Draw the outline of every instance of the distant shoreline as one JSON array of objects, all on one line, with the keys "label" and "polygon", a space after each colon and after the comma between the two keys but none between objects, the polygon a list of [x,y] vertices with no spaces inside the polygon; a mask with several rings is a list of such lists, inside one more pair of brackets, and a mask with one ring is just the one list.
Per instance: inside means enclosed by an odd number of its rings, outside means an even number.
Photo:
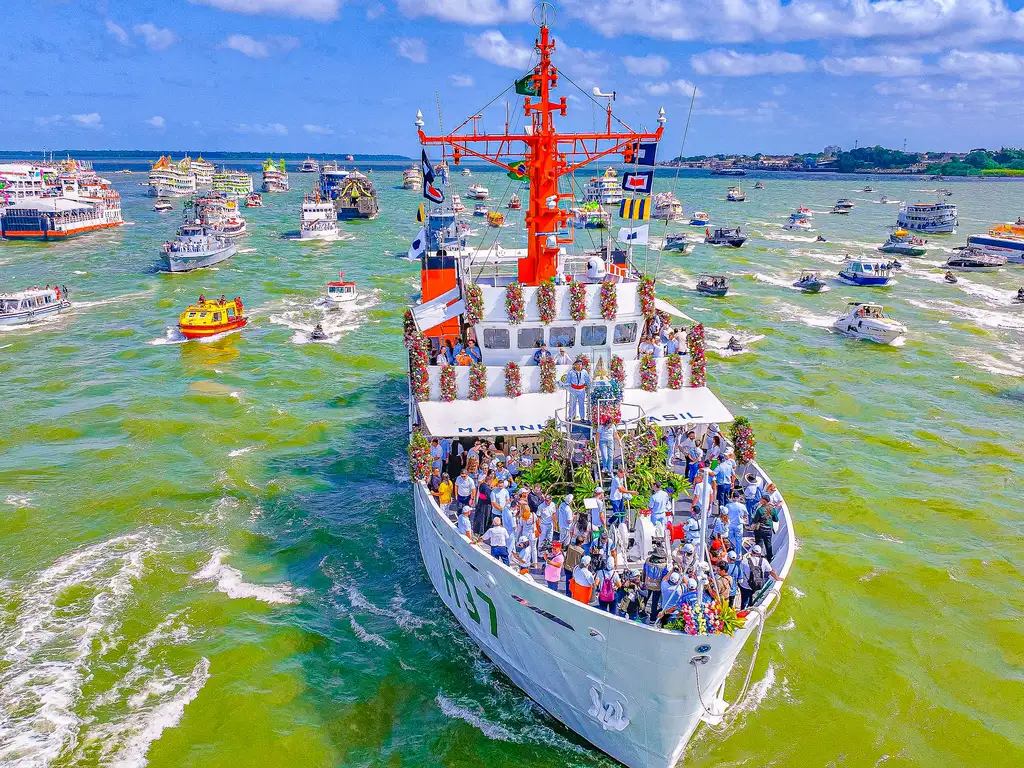
[{"label": "distant shoreline", "polygon": [[[169,154],[173,157],[182,157],[187,154],[194,158],[201,156],[209,160],[262,160],[268,157],[296,161],[301,161],[309,157],[316,159],[335,159],[347,162],[374,161],[400,161],[411,162],[412,158],[398,154],[362,154],[341,152],[335,153],[222,151],[201,152],[196,150],[177,150],[171,151],[165,148],[161,150],[97,150],[53,149],[52,154],[55,160],[69,156],[76,159],[89,160],[110,160],[117,159],[154,161],[163,155]],[[24,151],[0,150],[0,160],[15,160],[41,161],[43,157],[43,150]],[[353,161],[345,160],[351,154]],[[46,155],[50,154],[51,150],[46,150]]]}]

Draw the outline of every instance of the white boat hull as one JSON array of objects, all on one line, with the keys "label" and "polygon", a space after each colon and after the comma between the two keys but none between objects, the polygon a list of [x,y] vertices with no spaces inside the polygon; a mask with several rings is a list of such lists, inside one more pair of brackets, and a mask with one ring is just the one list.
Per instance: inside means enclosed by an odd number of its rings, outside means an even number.
[{"label": "white boat hull", "polygon": [[229,258],[235,254],[237,247],[233,242],[229,242],[225,247],[214,250],[197,252],[164,252],[163,258],[169,272],[185,272],[200,268],[213,266]]},{"label": "white boat hull", "polygon": [[0,315],[0,326],[17,326],[31,324],[51,315],[63,313],[70,310],[72,306],[70,302],[65,300],[60,302],[40,307],[12,312]]},{"label": "white boat hull", "polygon": [[839,332],[852,338],[869,341],[881,344],[887,345],[906,335],[906,329],[897,325],[883,325],[865,322],[858,326],[856,321],[850,320],[844,317],[834,323],[833,328]]},{"label": "white boat hull", "polygon": [[[644,627],[585,605],[519,575],[467,541],[443,515],[422,484],[414,484],[417,533],[424,566],[435,590],[474,642],[511,680],[550,714],[589,742],[631,768],[669,768],[676,764],[705,711],[698,697],[695,667],[689,659],[705,655],[709,661],[699,667],[700,690],[704,703],[719,715],[726,708],[721,696],[725,680],[740,650],[760,620],[752,613],[745,628],[734,635],[695,636]],[[776,538],[780,543],[774,562],[790,564],[794,546],[787,512]]]}]

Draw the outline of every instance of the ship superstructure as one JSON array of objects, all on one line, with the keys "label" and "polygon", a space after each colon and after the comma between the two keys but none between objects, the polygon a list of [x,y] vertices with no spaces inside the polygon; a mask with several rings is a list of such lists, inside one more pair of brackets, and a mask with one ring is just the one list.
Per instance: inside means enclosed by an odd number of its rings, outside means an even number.
[{"label": "ship superstructure", "polygon": [[[542,21],[536,45],[539,63],[515,88],[524,97],[525,130],[493,135],[478,134],[472,117],[449,134],[428,135],[418,112],[419,139],[424,148],[424,196],[435,202],[409,254],[421,255],[421,301],[408,310],[405,331],[409,353],[410,463],[418,539],[425,569],[440,598],[483,652],[552,716],[627,766],[651,768],[674,766],[699,723],[719,724],[726,714],[725,681],[746,640],[763,629],[768,607],[780,597],[781,584],[770,579],[755,596],[747,618],[727,630],[712,623],[692,631],[630,621],[548,588],[539,573],[511,567],[461,530],[428,490],[431,438],[450,439],[469,449],[478,437],[532,452],[564,473],[542,485],[559,499],[572,490],[574,513],[602,503],[590,497],[595,487],[609,488],[608,468],[598,459],[598,427],[613,424],[622,441],[610,460],[632,472],[643,459],[652,472],[685,490],[687,483],[656,449],[662,427],[692,426],[702,438],[734,417],[707,385],[702,327],[656,296],[656,276],[642,273],[633,254],[642,225],[628,225],[615,243],[587,251],[574,248],[572,174],[588,163],[621,154],[625,164],[652,166],[665,119],[661,110],[656,132],[634,130],[613,115],[610,100],[603,130],[578,134],[557,133],[554,116],[567,114],[567,99],[553,96],[561,77],[550,60],[556,44]],[[465,157],[487,162],[528,183],[525,247],[466,246],[443,180],[436,182],[425,148],[437,148],[457,166]],[[617,544],[612,570],[622,573],[640,566],[651,551],[672,551],[667,527],[637,514],[644,499],[638,497],[623,521],[607,528]],[[780,519],[770,560],[775,574],[784,579],[795,553],[792,519],[780,496]],[[695,519],[704,535],[691,567],[705,589],[709,509],[695,512],[684,500],[671,505],[671,523]],[[647,345],[678,317],[691,322],[681,354],[653,356]],[[448,342],[461,348],[471,340],[474,355],[453,365],[433,364]],[[769,478],[745,450],[740,467],[766,485]],[[568,359],[546,360],[540,345],[565,352]],[[511,520],[516,537],[523,520]],[[644,483],[638,472],[629,482]]]},{"label": "ship superstructure", "polygon": [[160,157],[151,168],[148,178],[151,195],[159,197],[181,197],[193,194],[197,188],[197,182],[195,174],[191,171],[191,164],[187,157],[175,163],[169,155]]},{"label": "ship superstructure", "polygon": [[263,164],[263,177],[262,188],[264,192],[286,192],[290,189],[290,185],[285,162],[282,158],[276,165],[270,157]]}]

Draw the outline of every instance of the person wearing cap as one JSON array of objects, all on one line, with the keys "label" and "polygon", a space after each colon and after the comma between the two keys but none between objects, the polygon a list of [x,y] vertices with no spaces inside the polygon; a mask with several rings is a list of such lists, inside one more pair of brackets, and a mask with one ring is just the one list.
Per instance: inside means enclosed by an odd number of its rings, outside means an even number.
[{"label": "person wearing cap", "polygon": [[555,506],[550,496],[542,493],[541,502],[537,509],[537,517],[539,525],[538,547],[542,549],[553,541]]},{"label": "person wearing cap", "polygon": [[605,559],[603,568],[596,573],[596,589],[599,608],[616,616],[616,591],[621,583],[619,578],[614,570],[613,560]]},{"label": "person wearing cap", "polygon": [[729,524],[728,521],[728,512],[726,506],[721,506],[717,515],[709,520],[709,533],[710,539],[725,539],[728,535]]},{"label": "person wearing cap", "polygon": [[532,564],[532,560],[531,543],[529,538],[525,536],[520,536],[517,541],[515,549],[511,556],[511,566],[518,568],[520,575],[528,575]]},{"label": "person wearing cap", "polygon": [[662,581],[669,572],[664,552],[661,547],[655,546],[643,567],[642,574],[642,586],[647,594],[646,600],[647,604],[646,610],[649,622],[654,625],[660,612]]},{"label": "person wearing cap", "polygon": [[566,377],[566,385],[569,395],[569,403],[568,416],[570,420],[586,421],[586,395],[591,383],[590,373],[584,369],[581,360],[577,359]]},{"label": "person wearing cap", "polygon": [[559,537],[563,547],[567,547],[570,541],[573,511],[571,506],[575,496],[571,494],[567,494],[557,508],[556,520]]},{"label": "person wearing cap", "polygon": [[749,472],[744,477],[744,486],[743,490],[745,505],[747,509],[748,518],[753,515],[762,492],[761,480],[754,473]]},{"label": "person wearing cap", "polygon": [[572,575],[575,569],[585,555],[583,546],[584,542],[583,537],[578,537],[566,548],[563,566],[565,573],[565,594],[571,597],[572,593],[571,589]]},{"label": "person wearing cap", "polygon": [[457,529],[459,533],[466,536],[471,539],[473,538],[472,523],[472,516],[473,509],[469,504],[462,506],[457,525]]},{"label": "person wearing cap", "polygon": [[665,576],[661,584],[661,607],[657,617],[657,622],[661,627],[674,618],[676,614],[680,612],[684,603],[684,591],[682,581],[682,574],[678,571],[674,570]]},{"label": "person wearing cap", "polygon": [[772,567],[760,545],[755,544],[748,556],[744,558],[740,577],[741,607],[746,608],[750,605],[754,597],[765,585],[769,576],[778,582],[783,581]]},{"label": "person wearing cap", "polygon": [[533,355],[533,365],[538,366],[540,365],[542,360],[547,359],[551,359],[551,354],[546,344],[541,341],[538,348]]},{"label": "person wearing cap", "polygon": [[742,574],[742,564],[737,551],[729,551],[727,557],[726,562],[727,572],[731,580],[731,584],[729,596],[729,601],[730,605],[737,606],[737,597],[739,590],[739,581]]},{"label": "person wearing cap", "polygon": [[[700,539],[700,524],[697,518],[694,517],[687,520],[685,524],[684,535],[684,542],[696,546]],[[699,506],[694,508],[694,514],[699,515],[701,511]]]},{"label": "person wearing cap", "polygon": [[699,469],[696,477],[696,481],[693,487],[691,501],[691,507],[695,508],[699,506],[702,512],[706,512],[710,514],[712,511],[712,503],[715,498],[715,482],[709,470],[705,469]]},{"label": "person wearing cap", "polygon": [[724,507],[728,502],[734,481],[736,469],[736,465],[732,448],[727,448],[724,457],[720,462],[715,471],[715,480],[717,489],[718,503],[720,507]]},{"label": "person wearing cap", "polygon": [[619,467],[613,475],[611,482],[609,497],[610,497],[611,513],[608,520],[608,525],[614,528],[625,520],[625,501],[632,498],[632,494],[627,487],[625,472],[624,467]]},{"label": "person wearing cap", "polygon": [[594,491],[592,499],[598,503],[590,509],[590,515],[591,531],[596,533],[599,530],[604,528],[607,524],[606,506],[603,488],[598,487]]},{"label": "person wearing cap", "polygon": [[608,529],[602,529],[598,541],[595,546],[597,554],[601,556],[606,567],[614,568],[617,553],[615,538]]},{"label": "person wearing cap", "polygon": [[508,544],[511,537],[510,532],[503,527],[501,517],[495,516],[492,521],[492,526],[479,540],[487,543],[490,547],[491,556],[509,566],[509,559]]},{"label": "person wearing cap", "polygon": [[691,577],[686,580],[682,596],[683,602],[691,606],[695,606],[701,599],[698,582],[695,578]]},{"label": "person wearing cap", "polygon": [[581,559],[579,563],[574,569],[572,575],[571,596],[576,600],[585,604],[589,604],[592,600],[595,580],[595,575],[589,568],[591,561],[590,555],[584,555]]},{"label": "person wearing cap", "polygon": [[778,509],[772,504],[769,496],[765,495],[760,499],[749,524],[753,530],[755,543],[760,545],[769,560],[773,559],[773,547],[774,525],[778,522],[779,516]]},{"label": "person wearing cap", "polygon": [[623,616],[632,621],[638,621],[643,600],[641,595],[640,582],[640,573],[636,570],[631,570],[624,575],[616,592],[617,614]]},{"label": "person wearing cap", "polygon": [[650,519],[651,523],[655,528],[659,528],[664,532],[666,521],[666,515],[670,512],[669,507],[669,496],[662,488],[660,482],[653,483],[653,492],[649,500],[648,506],[651,512]]},{"label": "person wearing cap", "polygon": [[557,355],[555,356],[554,361],[557,366],[567,365],[571,365],[573,361],[568,355],[564,347],[559,345]]},{"label": "person wearing cap", "polygon": [[696,561],[695,546],[693,543],[687,542],[675,552],[674,561],[682,573],[694,573]]},{"label": "person wearing cap", "polygon": [[769,482],[765,489],[765,494],[769,499],[771,505],[777,514],[782,511],[783,499],[774,482]]},{"label": "person wearing cap", "polygon": [[743,516],[746,510],[745,505],[740,502],[741,495],[739,491],[734,491],[731,499],[724,509],[728,515],[728,536],[732,544],[732,548],[738,555],[742,554],[743,522]]},{"label": "person wearing cap", "polygon": [[552,543],[550,552],[545,551],[543,555],[545,564],[544,569],[544,575],[545,581],[549,589],[557,591],[562,574],[562,570],[565,560],[565,556],[562,552],[561,542],[557,541]]}]

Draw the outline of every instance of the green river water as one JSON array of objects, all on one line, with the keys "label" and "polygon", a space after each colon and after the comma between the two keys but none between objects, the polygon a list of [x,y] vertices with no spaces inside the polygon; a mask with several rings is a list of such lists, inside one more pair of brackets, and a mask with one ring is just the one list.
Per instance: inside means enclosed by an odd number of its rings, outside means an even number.
[{"label": "green river water", "polygon": [[[23,766],[426,766],[613,765],[535,707],[475,650],[433,592],[419,562],[405,459],[406,415],[401,313],[418,288],[418,265],[400,258],[415,231],[416,194],[398,189],[399,166],[374,173],[383,208],[379,220],[342,224],[350,239],[335,244],[301,245],[282,236],[297,229],[299,201],[314,177],[292,173],[293,192],[265,197],[265,208],[245,211],[250,229],[235,257],[214,269],[179,276],[157,273],[159,244],[172,236],[179,214],[156,214],[135,176],[111,176],[122,192],[127,226],[62,244],[0,243],[0,291],[57,281],[71,287],[74,312],[34,328],[0,331],[0,764]],[[772,177],[742,205],[723,201],[728,180],[684,175],[677,189],[686,207],[710,210],[714,224],[742,224],[753,237],[740,251],[697,246],[692,256],[649,253],[645,267],[660,270],[660,294],[709,326],[709,382],[733,411],[753,420],[761,462],[778,482],[794,514],[800,550],[757,657],[750,694],[724,733],[704,730],[691,743],[684,762],[692,766],[1010,766],[1024,761],[1021,527],[1024,523],[1024,314],[1009,311],[1010,296],[1024,280],[1020,265],[943,284],[939,264],[964,235],[1024,213],[1024,185],[948,181],[960,210],[961,234],[930,239],[941,249],[908,265],[893,285],[880,290],[842,286],[833,278],[844,253],[871,255],[898,211],[877,198],[932,200],[933,181],[858,177]],[[207,343],[175,341],[176,314],[201,293],[242,297],[253,319],[244,331]],[[903,347],[880,347],[835,336],[826,329],[850,299],[878,299],[911,330]],[[359,284],[360,301],[325,321],[328,343],[308,343],[308,331],[325,313],[314,303],[340,268]],[[696,297],[693,278],[705,269],[730,274],[735,289],[723,300]],[[826,245],[780,227],[797,204],[810,205]],[[831,291],[809,297],[789,287],[803,267],[827,270]],[[749,352],[727,358],[720,350],[731,333],[751,342]],[[858,202],[850,217],[826,214],[837,197]],[[478,172],[474,177],[501,193],[505,176]]]}]

